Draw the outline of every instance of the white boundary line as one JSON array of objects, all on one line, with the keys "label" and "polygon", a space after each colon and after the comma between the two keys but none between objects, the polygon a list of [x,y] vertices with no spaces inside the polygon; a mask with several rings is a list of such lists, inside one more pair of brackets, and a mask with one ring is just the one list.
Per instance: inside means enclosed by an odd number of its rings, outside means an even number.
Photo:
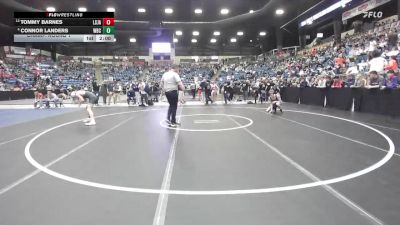
[{"label": "white boundary line", "polygon": [[377,124],[364,122],[364,123],[369,125],[378,127],[391,130],[395,131],[400,132],[400,129],[395,128],[386,126],[380,125]]},{"label": "white boundary line", "polygon": [[[117,128],[130,120],[132,120],[134,117],[128,119],[123,121],[115,126],[98,135],[82,144],[76,147],[67,153],[52,161],[44,166],[43,167],[47,168],[62,160],[63,159],[87,145],[101,137],[113,130]],[[21,178],[9,185],[1,189],[0,190],[0,196],[21,184],[33,177],[43,171],[39,169],[38,169],[34,171]],[[77,120],[63,124],[66,125],[72,124],[74,123],[81,122],[81,120]],[[46,131],[57,129],[56,128],[60,127],[60,125],[59,124],[59,126],[52,128]],[[115,115],[123,114],[127,113],[126,112],[124,113],[116,113]],[[99,116],[96,118],[104,117],[104,115],[103,116]],[[41,133],[44,134],[45,131]]]},{"label": "white boundary line", "polygon": [[[357,122],[359,122],[369,125],[378,127],[383,128],[390,130],[391,130],[395,131],[400,132],[400,129],[399,128],[395,128],[387,126],[377,124],[373,123],[365,122],[366,121],[357,120]],[[295,111],[297,110],[293,109],[291,110],[290,111]],[[256,108],[258,109],[263,109],[261,108]],[[285,110],[285,111],[289,111],[289,110]],[[257,107],[253,107],[255,108]]]},{"label": "white boundary line", "polygon": [[[249,134],[262,143],[277,154],[286,161],[305,175],[309,178],[315,182],[321,182],[321,179],[320,179],[312,173],[293,160],[289,157],[284,154],[275,147],[258,136],[248,129],[244,127],[244,130],[248,132]],[[383,222],[368,212],[333,188],[331,186],[327,185],[322,185],[322,187],[334,196],[340,200],[354,210],[364,216],[371,222],[375,224],[383,225]],[[232,118],[229,118],[237,124],[240,125],[240,123],[239,123]]]},{"label": "white boundary line", "polygon": [[11,140],[5,141],[0,143],[0,146],[3,145],[19,140],[23,139],[30,136],[34,135],[38,132],[35,132],[31,133],[27,135],[16,138]]},{"label": "white boundary line", "polygon": [[[329,134],[346,140],[362,145],[379,150],[386,153],[388,152],[388,150],[372,145],[368,144],[364,142],[360,141],[350,138],[344,136],[328,131],[322,129],[306,124],[293,120],[283,117],[276,117],[278,118],[282,120],[283,120],[300,125],[319,131],[323,133]],[[294,112],[301,113],[301,111],[287,110],[286,111],[290,112]],[[400,156],[398,153],[394,153],[395,156]]]},{"label": "white boundary line", "polygon": [[[390,148],[386,155],[376,163],[362,170],[346,175],[326,180],[295,185],[278,187],[259,189],[233,190],[209,191],[198,191],[176,190],[165,190],[155,189],[137,188],[117,186],[93,182],[79,179],[64,175],[49,169],[36,161],[30,154],[30,148],[34,141],[44,134],[53,130],[80,121],[74,121],[62,124],[42,132],[29,141],[25,148],[25,156],[31,164],[40,170],[52,176],[70,182],[82,185],[93,187],[118,191],[139,193],[152,194],[164,194],[187,195],[229,195],[252,194],[279,192],[303,189],[336,183],[352,179],[369,173],[381,167],[391,159],[395,151],[395,147],[393,141],[386,135],[382,132],[372,127],[359,122],[343,118],[320,114],[315,114],[321,116],[334,118],[356,124],[372,130],[386,139]],[[103,117],[124,114],[133,112],[125,112],[121,113],[117,113],[100,116]],[[151,110],[142,110],[146,112]],[[141,111],[133,111],[137,113]]]},{"label": "white boundary line", "polygon": [[219,116],[234,117],[243,119],[249,121],[249,123],[235,127],[230,128],[212,129],[196,129],[178,128],[170,127],[167,125],[165,120],[160,121],[160,126],[161,126],[168,129],[174,130],[178,130],[192,132],[218,132],[235,130],[240,129],[251,126],[253,124],[253,120],[250,119],[246,117],[236,115],[220,114],[192,114],[188,115],[184,115],[176,116],[180,118],[185,117],[204,116]]},{"label": "white boundary line", "polygon": [[[321,129],[310,125],[306,124],[293,120],[283,117],[276,117],[283,120],[284,120],[304,126],[313,129],[344,139],[369,147],[374,148],[376,149],[387,153],[389,151],[388,150],[372,145],[368,144],[364,142],[349,138],[338,134]],[[307,114],[319,115],[323,115],[337,119],[339,117],[332,116],[328,114],[322,114],[309,112],[305,111],[289,110],[285,110],[285,112],[293,112]],[[378,125],[369,123],[365,123],[361,121],[354,121],[360,124],[367,124],[373,126],[396,130],[396,128],[392,128]],[[259,112],[269,115],[269,113],[266,113],[263,108],[253,107],[248,107],[250,109],[254,109]],[[394,155],[400,157],[400,154],[396,153],[394,153]],[[246,107],[233,107],[241,109],[246,108]]]},{"label": "white boundary line", "polygon": [[[170,190],[170,186],[172,175],[174,165],[176,149],[180,130],[176,130],[172,144],[170,148],[169,156],[161,188],[161,190]],[[153,221],[153,225],[164,225],[165,223],[166,213],[168,202],[168,194],[162,192],[159,196],[156,210],[155,215]],[[179,114],[182,114],[182,107],[181,109]]]}]

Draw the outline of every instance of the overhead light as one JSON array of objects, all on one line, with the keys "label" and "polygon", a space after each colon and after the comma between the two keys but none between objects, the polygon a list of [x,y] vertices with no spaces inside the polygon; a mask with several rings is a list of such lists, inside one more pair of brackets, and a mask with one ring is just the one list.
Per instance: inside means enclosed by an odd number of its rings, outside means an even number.
[{"label": "overhead light", "polygon": [[113,58],[117,59],[120,57],[116,56]]},{"label": "overhead light", "polygon": [[192,39],[191,42],[193,43],[197,43],[197,39]]},{"label": "overhead light", "polygon": [[209,41],[212,43],[216,43],[217,41],[217,39],[213,38]]},{"label": "overhead light", "polygon": [[277,9],[276,11],[276,15],[280,15],[284,14],[284,10],[282,9]]},{"label": "overhead light", "polygon": [[194,10],[195,14],[202,14],[203,10],[202,12],[202,9],[198,9],[200,8]]},{"label": "overhead light", "polygon": [[173,9],[171,8],[165,8],[165,13],[168,14],[172,14],[173,13]]},{"label": "overhead light", "polygon": [[229,10],[225,8],[221,9],[220,13],[223,15],[225,15],[229,13]]},{"label": "overhead light", "polygon": [[237,41],[237,39],[235,38],[231,38],[230,41],[232,43],[236,43]]},{"label": "overhead light", "polygon": [[249,13],[254,13],[254,10],[250,10]]},{"label": "overhead light", "polygon": [[116,40],[118,39],[114,38],[114,42],[118,41]]},{"label": "overhead light", "polygon": [[183,32],[179,30],[174,33],[178,36],[180,36],[184,33]]},{"label": "overhead light", "polygon": [[146,9],[144,8],[138,8],[138,12],[141,13],[145,13],[146,11]]},{"label": "overhead light", "polygon": [[199,36],[199,32],[197,31],[193,31],[192,35],[193,33],[193,36]]},{"label": "overhead light", "polygon": [[136,41],[136,38],[130,38],[130,42],[133,43],[137,42]]},{"label": "overhead light", "polygon": [[173,41],[174,43],[178,43],[180,41],[176,38],[174,38]]},{"label": "overhead light", "polygon": [[263,31],[258,34],[261,36],[266,36],[266,32],[264,31]]},{"label": "overhead light", "polygon": [[351,2],[353,0],[341,0],[334,4],[321,11],[313,16],[307,19],[300,23],[300,26],[303,27],[303,26],[312,24],[313,22],[314,21],[320,18],[337,9],[346,5],[346,4]]},{"label": "overhead light", "polygon": [[111,7],[109,7],[108,9],[107,7],[107,12],[115,12],[115,8]]},{"label": "overhead light", "polygon": [[48,12],[54,12],[57,10],[53,7],[47,7],[46,10]]},{"label": "overhead light", "polygon": [[218,31],[214,31],[213,35],[215,36],[219,36],[221,33]]},{"label": "overhead light", "polygon": [[83,7],[79,7],[78,10],[80,12],[86,12],[87,10],[87,8]]},{"label": "overhead light", "polygon": [[254,40],[250,40],[250,43],[254,42],[252,41]]},{"label": "overhead light", "polygon": [[238,31],[237,34],[239,36],[243,36],[244,34],[244,32],[240,31]]}]

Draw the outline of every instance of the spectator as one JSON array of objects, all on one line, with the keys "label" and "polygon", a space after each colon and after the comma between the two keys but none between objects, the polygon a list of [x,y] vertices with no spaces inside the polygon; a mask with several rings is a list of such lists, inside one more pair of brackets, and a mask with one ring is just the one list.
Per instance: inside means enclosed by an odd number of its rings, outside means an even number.
[{"label": "spectator", "polygon": [[219,91],[218,84],[217,86],[216,82],[212,81],[214,82],[211,82],[211,96],[212,96],[211,98],[213,102],[216,102],[217,100],[217,96]]},{"label": "spectator", "polygon": [[398,40],[398,36],[397,32],[396,32],[392,30],[392,31],[389,32],[388,37],[388,47],[389,51],[394,50],[396,47]]},{"label": "spectator", "polygon": [[356,77],[354,85],[350,86],[352,88],[363,88],[367,86],[367,81],[365,77],[363,75],[359,74],[360,75],[356,75],[358,76]]},{"label": "spectator", "polygon": [[101,86],[100,84],[99,92],[99,96],[101,96],[103,101],[103,105],[106,105],[107,104],[107,100],[108,92],[107,85],[104,81]]},{"label": "spectator", "polygon": [[345,65],[346,60],[345,59],[342,54],[339,54],[337,58],[335,58],[335,65],[340,68],[344,67]]},{"label": "spectator", "polygon": [[209,81],[205,81],[205,90],[204,94],[205,92],[205,97],[206,105],[210,104],[209,103],[209,100],[212,104],[213,102],[213,100],[211,98],[211,93],[212,89],[211,82]]},{"label": "spectator", "polygon": [[152,92],[154,96],[154,101],[157,102],[159,101],[160,91],[160,87],[158,82],[156,82],[152,87]]},{"label": "spectator", "polygon": [[341,88],[345,85],[343,85],[343,81],[339,76],[335,76],[333,80],[333,83],[331,87],[334,88]]},{"label": "spectator", "polygon": [[143,81],[142,80],[139,84],[139,93],[141,97],[141,105],[139,106],[147,106],[148,102],[148,95],[145,89],[146,87],[146,83]]},{"label": "spectator", "polygon": [[390,58],[390,60],[388,64],[388,65],[385,66],[385,70],[397,72],[399,67],[398,66],[397,60],[397,56],[392,55]]},{"label": "spectator", "polygon": [[385,80],[385,87],[389,89],[397,89],[399,85],[399,81],[398,77],[394,71],[389,71],[388,74],[387,78]]},{"label": "spectator", "polygon": [[346,75],[355,75],[359,73],[359,70],[357,64],[353,61],[355,60],[351,59],[349,65],[349,67],[346,72]]},{"label": "spectator", "polygon": [[371,89],[377,89],[381,87],[382,82],[382,78],[378,75],[377,71],[371,71],[369,74],[368,82],[366,88]]},{"label": "spectator", "polygon": [[107,86],[108,100],[108,105],[112,104],[111,103],[111,99],[113,98],[114,92],[114,86],[113,82],[108,82]]},{"label": "spectator", "polygon": [[247,101],[248,99],[249,92],[250,88],[250,82],[251,81],[247,80],[242,84],[242,88],[244,101]]},{"label": "spectator", "polygon": [[380,74],[384,73],[385,67],[387,63],[386,61],[381,55],[379,51],[375,51],[372,53],[372,57],[374,57],[369,61],[369,65],[370,67],[369,72],[375,71],[376,72],[379,74]]},{"label": "spectator", "polygon": [[377,45],[378,45],[376,38],[372,37],[371,36],[369,43],[368,53],[370,58],[373,58],[374,57],[373,54],[377,49]]},{"label": "spectator", "polygon": [[196,94],[196,85],[194,82],[190,84],[190,85],[191,94],[194,101]]},{"label": "spectator", "polygon": [[327,76],[326,76],[319,78],[318,85],[317,83],[317,88],[325,88],[327,87],[326,82],[327,84]]}]

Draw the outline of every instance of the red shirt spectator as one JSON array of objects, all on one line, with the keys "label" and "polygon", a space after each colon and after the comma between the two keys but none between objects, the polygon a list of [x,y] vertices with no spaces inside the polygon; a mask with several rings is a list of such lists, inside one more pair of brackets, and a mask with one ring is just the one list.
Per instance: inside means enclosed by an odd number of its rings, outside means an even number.
[{"label": "red shirt spectator", "polygon": [[344,58],[340,56],[336,58],[335,59],[335,64],[340,67],[343,67],[345,64],[345,58]]},{"label": "red shirt spectator", "polygon": [[311,52],[312,56],[315,56],[317,53],[317,49],[315,48],[313,48]]},{"label": "red shirt spectator", "polygon": [[335,76],[333,83],[331,87],[334,88],[342,88],[343,86],[343,82],[340,78],[336,77]]},{"label": "red shirt spectator", "polygon": [[387,70],[392,70],[396,72],[398,69],[398,64],[396,60],[396,56],[391,56],[391,58],[388,65],[384,68]]}]

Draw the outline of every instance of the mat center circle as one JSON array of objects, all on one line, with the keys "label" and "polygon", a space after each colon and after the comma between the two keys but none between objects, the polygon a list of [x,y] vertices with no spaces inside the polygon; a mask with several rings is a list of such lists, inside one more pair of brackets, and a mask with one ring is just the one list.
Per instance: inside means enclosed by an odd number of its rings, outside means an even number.
[{"label": "mat center circle", "polygon": [[251,126],[254,122],[249,118],[245,117],[236,115],[222,114],[190,114],[186,115],[177,115],[177,120],[182,124],[176,128],[168,125],[167,120],[160,121],[160,125],[165,128],[176,130],[194,132],[217,132],[235,130],[245,128]]}]

